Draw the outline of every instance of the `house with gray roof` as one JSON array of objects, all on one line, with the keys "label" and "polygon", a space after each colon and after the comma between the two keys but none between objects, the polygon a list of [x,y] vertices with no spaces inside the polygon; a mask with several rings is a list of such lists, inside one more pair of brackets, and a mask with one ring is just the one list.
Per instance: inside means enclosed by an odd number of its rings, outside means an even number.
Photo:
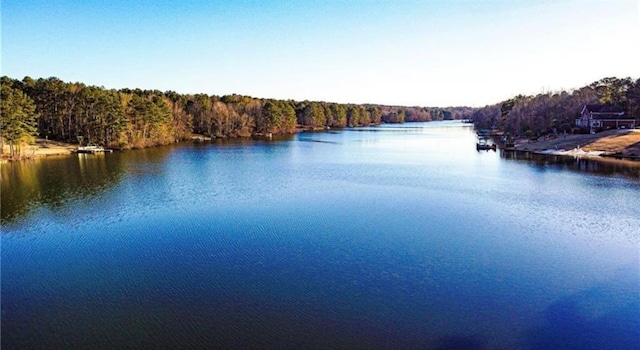
[{"label": "house with gray roof", "polygon": [[585,104],[582,109],[579,118],[575,120],[576,126],[590,131],[591,133],[611,129],[624,129],[622,128],[632,129],[636,127],[636,122],[634,118],[626,116],[624,108],[618,106],[605,104]]}]

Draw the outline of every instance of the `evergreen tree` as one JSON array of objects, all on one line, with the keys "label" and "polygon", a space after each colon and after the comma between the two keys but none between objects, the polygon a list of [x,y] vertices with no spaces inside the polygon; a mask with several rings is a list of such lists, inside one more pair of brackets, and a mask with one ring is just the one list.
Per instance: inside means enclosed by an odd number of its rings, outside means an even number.
[{"label": "evergreen tree", "polygon": [[257,132],[267,132],[271,133],[275,132],[279,132],[283,124],[283,116],[282,111],[279,105],[272,101],[267,101],[262,110],[262,120],[264,124]]},{"label": "evergreen tree", "polygon": [[[37,115],[35,112],[35,105],[33,101],[20,90],[12,88],[8,78],[3,77],[2,80],[0,94],[0,133],[1,139],[9,142],[10,152],[10,156],[13,157],[17,155],[16,145],[26,141],[30,141],[37,133]],[[4,151],[4,144],[1,143],[2,151]]]},{"label": "evergreen tree", "polygon": [[297,122],[295,109],[293,107],[290,103],[283,102],[281,105],[282,116],[283,118],[282,133],[291,133],[295,132]]},{"label": "evergreen tree", "polygon": [[343,128],[347,126],[347,112],[343,104],[333,104],[332,107],[334,118],[333,125],[330,126],[335,127],[339,127]]}]

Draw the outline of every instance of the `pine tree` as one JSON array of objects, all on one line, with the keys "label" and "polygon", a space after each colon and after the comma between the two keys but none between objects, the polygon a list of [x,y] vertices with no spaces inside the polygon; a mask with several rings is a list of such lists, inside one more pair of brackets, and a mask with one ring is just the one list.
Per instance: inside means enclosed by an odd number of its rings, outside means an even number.
[{"label": "pine tree", "polygon": [[[1,86],[0,109],[0,133],[1,139],[9,142],[10,152],[10,157],[15,157],[18,153],[15,146],[31,140],[37,133],[37,115],[35,112],[35,105],[33,101],[20,90],[12,88],[9,84],[9,80],[3,78]],[[4,144],[2,144],[2,151],[4,151]]]}]

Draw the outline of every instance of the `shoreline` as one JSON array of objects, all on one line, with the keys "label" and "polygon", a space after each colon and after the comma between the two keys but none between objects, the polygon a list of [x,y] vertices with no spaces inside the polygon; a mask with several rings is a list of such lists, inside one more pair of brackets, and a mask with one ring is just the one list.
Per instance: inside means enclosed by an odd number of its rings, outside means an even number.
[{"label": "shoreline", "polygon": [[[610,130],[594,134],[573,134],[550,136],[538,140],[520,139],[516,140],[514,147],[503,149],[507,151],[540,154],[540,155],[565,156],[580,158],[595,158],[622,159],[634,161],[640,161],[640,129],[623,129],[619,130]],[[54,156],[64,156],[76,153],[78,146],[74,144],[37,138],[34,144],[26,146],[20,157],[11,159],[8,155],[9,146],[4,144],[5,152],[0,159],[0,163],[15,161],[44,158]],[[201,135],[193,134],[192,139],[202,137],[203,140],[207,139]]]},{"label": "shoreline", "polygon": [[515,149],[516,148],[503,149],[508,152],[522,153],[526,153],[549,156],[559,156],[577,158],[608,160],[623,160],[636,162],[640,162],[640,156],[615,153],[609,153],[602,151],[585,151],[581,149],[576,149],[568,150],[560,149],[558,150],[550,149],[538,151]]},{"label": "shoreline", "polygon": [[8,162],[44,158],[54,156],[65,156],[77,152],[78,145],[56,141],[47,140],[40,138],[36,138],[36,143],[24,146],[20,156],[16,158],[11,158],[9,155],[9,145],[5,144],[4,147],[3,153],[0,159],[0,162],[4,163]]},{"label": "shoreline", "polygon": [[516,141],[513,148],[505,149],[508,151],[523,152],[527,152],[544,155],[548,155],[567,156],[579,158],[610,158],[640,161],[640,129],[621,129],[619,130],[610,130],[594,134],[562,135],[547,137],[541,140],[535,140],[521,139]]}]

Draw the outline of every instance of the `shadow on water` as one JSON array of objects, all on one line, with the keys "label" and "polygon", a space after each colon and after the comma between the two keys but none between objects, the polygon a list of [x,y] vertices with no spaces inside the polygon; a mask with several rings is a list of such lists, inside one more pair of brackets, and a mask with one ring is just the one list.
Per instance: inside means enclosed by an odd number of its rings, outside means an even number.
[{"label": "shadow on water", "polygon": [[437,343],[437,345],[432,349],[437,350],[480,350],[487,349],[486,342],[479,338],[474,336],[459,336],[446,336],[440,339]]},{"label": "shadow on water", "polygon": [[577,158],[568,156],[548,155],[544,155],[531,153],[506,151],[502,150],[500,152],[502,158],[516,161],[529,163],[541,169],[549,169],[554,168],[560,170],[568,170],[578,172],[585,172],[608,176],[621,176],[636,179],[640,179],[640,162],[636,161],[601,158],[596,159],[592,158]]},{"label": "shadow on water", "polygon": [[297,140],[297,141],[302,142],[312,142],[316,143],[335,144],[340,144],[339,142],[333,141],[322,140],[309,138],[302,138],[302,137]]},{"label": "shadow on water", "polygon": [[214,146],[222,149],[242,147],[248,147],[258,145],[273,145],[293,140],[297,134],[290,134],[280,135],[278,134],[271,137],[258,136],[252,137],[226,138],[214,138],[208,141],[198,142],[187,141],[177,144],[180,146],[205,149]]},{"label": "shadow on water", "polygon": [[616,277],[604,283],[562,298],[554,302],[546,309],[544,314],[545,324],[531,331],[528,336],[530,349],[637,349],[640,345],[640,278],[636,267],[618,273]]}]

